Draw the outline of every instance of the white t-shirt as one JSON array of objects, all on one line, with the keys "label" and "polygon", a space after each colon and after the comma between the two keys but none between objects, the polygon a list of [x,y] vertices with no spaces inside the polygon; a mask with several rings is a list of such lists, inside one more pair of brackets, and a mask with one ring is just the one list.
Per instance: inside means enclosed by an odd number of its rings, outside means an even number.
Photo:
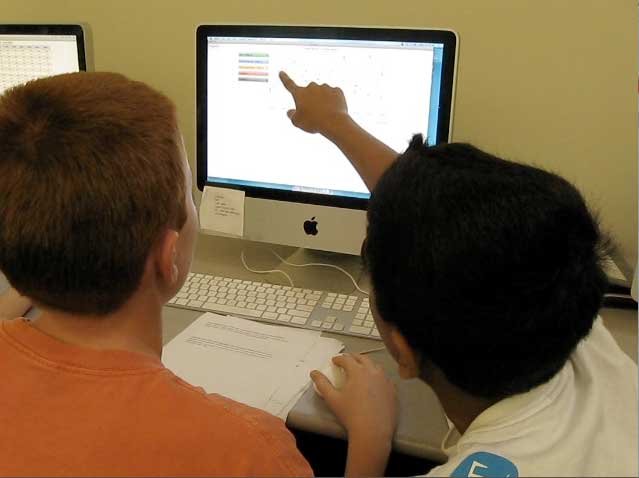
[{"label": "white t-shirt", "polygon": [[598,317],[590,334],[578,346],[562,370],[548,382],[526,393],[507,398],[490,407],[480,414],[453,446],[444,449],[449,458],[445,464],[432,469],[426,476],[482,477],[497,476],[638,476],[638,428],[637,365],[623,352]]}]

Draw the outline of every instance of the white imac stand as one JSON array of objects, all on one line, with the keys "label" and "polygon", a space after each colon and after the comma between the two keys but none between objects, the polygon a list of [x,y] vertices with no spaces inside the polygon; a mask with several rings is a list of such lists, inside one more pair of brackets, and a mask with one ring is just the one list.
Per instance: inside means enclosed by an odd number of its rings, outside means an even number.
[{"label": "white imac stand", "polygon": [[366,231],[366,211],[352,209],[254,198],[246,197],[245,205],[244,239],[254,241],[295,246],[310,249],[336,252],[359,256]]}]

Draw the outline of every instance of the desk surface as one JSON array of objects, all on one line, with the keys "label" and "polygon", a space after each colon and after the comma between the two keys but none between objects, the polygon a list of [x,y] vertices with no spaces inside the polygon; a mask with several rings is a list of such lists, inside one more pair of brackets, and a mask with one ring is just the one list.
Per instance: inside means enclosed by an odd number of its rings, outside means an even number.
[{"label": "desk surface", "polygon": [[[447,426],[440,403],[430,388],[419,380],[400,380],[395,363],[386,350],[370,354],[373,359],[381,364],[398,387],[399,411],[398,429],[394,441],[394,448],[400,452],[425,458],[435,461],[444,461],[445,457],[439,446],[447,430]],[[284,257],[291,255],[296,250],[290,247],[266,245],[233,239],[200,235],[193,264],[192,271],[244,279],[258,280],[280,284],[286,284],[280,274],[257,275],[244,269],[240,260],[240,252],[244,250],[248,265],[255,269],[272,269],[280,263],[267,249],[271,247]],[[321,399],[310,387],[289,414],[287,423],[290,427],[336,437],[345,438],[344,431]],[[303,268],[281,267],[292,275],[296,286],[307,288],[349,293],[353,290],[352,284],[341,272],[322,268]],[[611,331],[624,351],[637,363],[637,314],[634,310],[604,309],[600,312],[606,325]],[[202,313],[166,306],[164,310],[164,342],[168,342]],[[344,343],[347,351],[356,352],[382,345],[379,341],[327,333],[322,334],[336,338]],[[359,284],[367,291],[369,285],[365,276]],[[332,260],[328,255],[326,262]]]}]

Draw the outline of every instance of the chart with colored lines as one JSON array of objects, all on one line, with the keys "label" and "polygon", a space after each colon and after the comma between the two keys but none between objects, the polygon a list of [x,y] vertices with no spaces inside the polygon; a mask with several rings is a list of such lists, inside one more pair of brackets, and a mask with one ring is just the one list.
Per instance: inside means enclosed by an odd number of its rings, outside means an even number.
[{"label": "chart with colored lines", "polygon": [[269,79],[269,54],[260,52],[240,52],[238,55],[238,81],[251,82],[268,83]]}]

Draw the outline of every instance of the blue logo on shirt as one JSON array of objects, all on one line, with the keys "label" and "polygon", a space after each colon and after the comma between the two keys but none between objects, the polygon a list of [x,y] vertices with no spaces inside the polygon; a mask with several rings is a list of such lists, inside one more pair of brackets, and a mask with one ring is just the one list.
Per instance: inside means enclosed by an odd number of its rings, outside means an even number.
[{"label": "blue logo on shirt", "polygon": [[501,456],[486,452],[478,452],[470,455],[463,460],[451,474],[452,477],[518,477],[518,469],[511,461]]}]

